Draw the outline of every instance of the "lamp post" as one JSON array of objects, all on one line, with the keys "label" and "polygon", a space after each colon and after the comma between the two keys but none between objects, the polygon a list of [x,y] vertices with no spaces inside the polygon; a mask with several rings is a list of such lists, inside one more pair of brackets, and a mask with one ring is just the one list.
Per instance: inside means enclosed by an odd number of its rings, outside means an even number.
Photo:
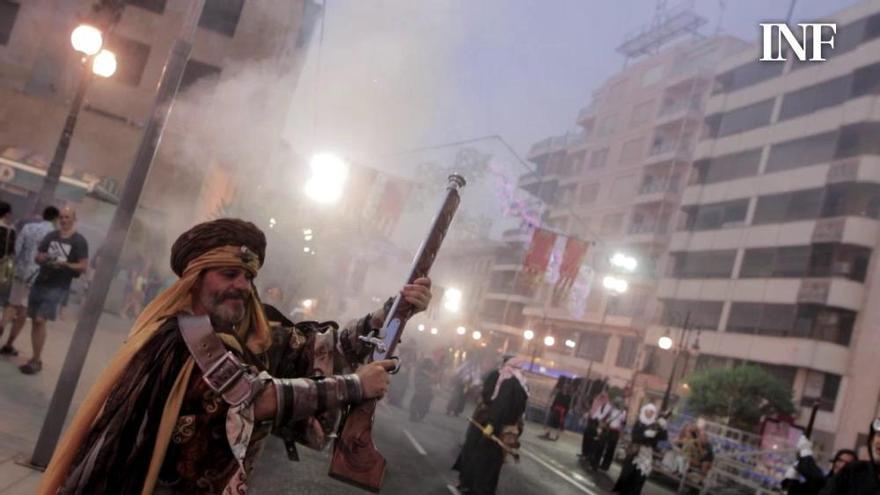
[{"label": "lamp post", "polygon": [[[675,350],[672,369],[669,376],[666,389],[661,404],[660,411],[665,412],[668,407],[677,371],[678,363],[681,352],[686,349],[686,339],[690,329],[690,312],[688,312],[685,317],[680,336],[678,346]],[[664,350],[670,350],[673,346],[673,339],[667,336],[663,336],[658,341],[658,346]],[[698,348],[698,344],[696,342],[693,347]]]},{"label": "lamp post", "polygon": [[94,75],[106,78],[112,76],[116,70],[116,58],[113,53],[103,48],[104,42],[103,35],[100,29],[88,24],[81,24],[71,32],[71,44],[74,49],[82,54],[82,71],[75,94],[60,137],[38,194],[34,196],[29,205],[28,212],[34,212],[52,203],[62,173],[63,167],[86,91],[90,85]]}]

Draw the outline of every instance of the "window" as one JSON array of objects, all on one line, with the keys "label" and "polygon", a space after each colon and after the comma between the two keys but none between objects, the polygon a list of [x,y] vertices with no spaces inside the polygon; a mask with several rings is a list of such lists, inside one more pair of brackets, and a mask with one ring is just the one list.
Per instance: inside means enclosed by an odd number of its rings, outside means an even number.
[{"label": "window", "polygon": [[840,129],[840,134],[837,143],[837,148],[834,155],[838,159],[851,157],[868,154],[875,155],[880,154],[880,141],[876,138],[880,133],[880,122],[865,122],[861,123],[845,126]]},{"label": "window", "polygon": [[160,14],[164,13],[167,1],[168,0],[128,0],[124,3],[127,5],[130,5],[138,7]]},{"label": "window", "polygon": [[852,74],[847,75],[819,83],[784,95],[778,121],[781,121],[811,113],[821,109],[841,104],[850,96],[850,88],[853,82]]},{"label": "window", "polygon": [[821,210],[821,217],[852,216],[859,216],[871,218],[880,218],[880,184],[864,183],[840,183],[828,185],[824,190],[825,194],[824,203]]},{"label": "window", "polygon": [[841,381],[841,377],[839,375],[810,370],[807,373],[801,400],[801,405],[805,407],[811,407],[818,402],[818,406],[820,410],[832,412],[835,408],[836,403]]},{"label": "window", "polygon": [[745,220],[748,207],[748,199],[730,201],[693,206],[683,208],[685,215],[685,222],[684,229],[694,231],[728,228],[742,226]]},{"label": "window", "polygon": [[761,155],[761,148],[751,150],[699,160],[694,163],[695,174],[693,180],[697,183],[708,184],[757,175]]},{"label": "window", "polygon": [[709,133],[710,137],[722,137],[731,135],[764,126],[769,124],[773,108],[774,99],[768,99],[748,106],[728,111],[724,113],[707,117],[707,123],[709,126]]},{"label": "window", "polygon": [[812,304],[769,304],[745,302],[734,302],[731,306],[726,328],[728,332],[780,337],[813,339],[848,346],[850,341],[856,313],[845,309]]},{"label": "window", "polygon": [[583,171],[583,164],[585,155],[584,151],[579,153],[571,154],[566,156],[565,161],[564,170],[566,176],[579,176]]},{"label": "window", "polygon": [[809,136],[773,145],[770,149],[765,172],[769,173],[803,167],[821,163],[826,163],[834,160],[835,150],[837,146],[839,131],[834,131]]},{"label": "window", "polygon": [[179,90],[182,91],[186,89],[198,81],[203,79],[208,80],[219,78],[221,71],[219,67],[200,62],[191,58],[187,63],[181,81]]},{"label": "window", "polygon": [[758,83],[781,74],[785,64],[777,63],[763,63],[756,60],[721,74],[716,79],[716,84],[712,94],[735,91]]},{"label": "window", "polygon": [[871,94],[876,95],[880,90],[880,63],[876,63],[871,65],[857,69],[853,75],[853,80],[851,94],[853,98]]},{"label": "window", "polygon": [[4,45],[8,44],[13,28],[15,24],[19,8],[20,8],[19,4],[6,0],[0,0],[0,45]]},{"label": "window", "polygon": [[581,334],[580,342],[576,354],[577,357],[596,362],[603,362],[606,353],[609,340],[609,336],[601,333],[586,332]]},{"label": "window", "polygon": [[630,122],[630,126],[637,126],[644,123],[649,120],[653,112],[654,100],[650,100],[640,103],[633,107]]},{"label": "window", "polygon": [[150,49],[149,45],[124,37],[114,33],[108,41],[107,46],[109,50],[113,51],[117,58],[117,69],[112,79],[119,82],[133,86],[138,86],[140,82],[149,57]]},{"label": "window", "polygon": [[583,205],[593,203],[597,199],[600,188],[600,184],[598,183],[589,184],[583,185],[581,189],[579,203]]},{"label": "window", "polygon": [[855,281],[864,282],[871,253],[870,248],[836,243],[826,243],[803,246],[792,246],[773,248],[753,248],[745,251],[739,277],[744,278],[795,277],[844,277]]},{"label": "window", "polygon": [[603,167],[606,165],[609,152],[609,148],[608,147],[598,150],[592,152],[590,159],[589,167],[594,169]]},{"label": "window", "polygon": [[[875,14],[867,18],[863,18],[846,25],[838,26],[837,34],[835,38],[835,45],[832,50],[827,45],[822,53],[827,59],[831,59],[837,56],[856,48],[861,44],[880,36],[880,14]],[[802,62],[797,59],[793,60],[792,70],[808,67],[812,65],[809,61]],[[807,53],[808,57],[812,57],[812,43],[807,43]]]},{"label": "window", "polygon": [[824,188],[813,189],[763,196],[759,196],[752,225],[787,222],[818,218],[823,207],[824,193]]},{"label": "window", "polygon": [[199,26],[212,31],[232,37],[234,34],[240,18],[244,2],[244,0],[212,0],[205,3],[204,9],[199,20]]},{"label": "window", "polygon": [[674,327],[682,327],[687,319],[688,327],[692,329],[709,330],[713,331],[717,329],[720,322],[721,314],[724,302],[718,301],[673,300],[663,301],[663,311],[662,324]]},{"label": "window", "polygon": [[625,142],[622,147],[619,160],[619,164],[625,166],[637,164],[640,159],[644,156],[644,149],[646,140],[645,137],[640,137]]},{"label": "window", "polygon": [[600,232],[603,235],[615,235],[619,233],[623,223],[624,213],[613,213],[603,216]]},{"label": "window", "polygon": [[730,278],[732,273],[737,250],[720,250],[718,251],[707,251],[693,252],[673,253],[674,265],[673,277],[677,278]]},{"label": "window", "polygon": [[626,368],[634,368],[638,351],[638,346],[639,342],[637,338],[633,337],[622,337],[620,340],[620,345],[615,363],[617,367]]}]

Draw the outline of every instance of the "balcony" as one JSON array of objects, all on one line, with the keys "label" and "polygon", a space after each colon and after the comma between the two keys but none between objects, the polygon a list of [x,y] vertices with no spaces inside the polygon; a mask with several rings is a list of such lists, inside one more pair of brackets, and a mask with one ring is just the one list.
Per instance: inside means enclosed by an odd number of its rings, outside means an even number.
[{"label": "balcony", "polygon": [[586,139],[582,133],[578,132],[574,132],[558,136],[547,138],[534,144],[531,148],[528,154],[528,159],[533,159],[539,156],[559,151],[565,150],[569,147],[584,143]]},{"label": "balcony", "polygon": [[646,243],[660,241],[659,236],[665,236],[669,231],[669,221],[663,222],[647,222],[631,224],[627,231],[627,237],[626,242],[639,243]]},{"label": "balcony", "polygon": [[577,120],[578,125],[585,125],[590,121],[595,118],[597,111],[597,106],[595,101],[586,106],[582,108],[578,113]]},{"label": "balcony", "polygon": [[649,203],[667,202],[677,204],[680,190],[679,180],[672,180],[668,182],[662,179],[646,182],[639,188],[637,197],[635,202],[644,204]]},{"label": "balcony", "polygon": [[701,121],[703,117],[703,109],[701,103],[698,101],[683,99],[665,107],[661,108],[655,121],[655,126],[661,126],[673,123],[678,123],[683,120],[696,121]]}]

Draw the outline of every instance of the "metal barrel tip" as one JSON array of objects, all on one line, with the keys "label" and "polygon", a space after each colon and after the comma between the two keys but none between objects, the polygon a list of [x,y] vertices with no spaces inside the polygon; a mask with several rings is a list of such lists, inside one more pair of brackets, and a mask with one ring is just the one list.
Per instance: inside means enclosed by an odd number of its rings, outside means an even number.
[{"label": "metal barrel tip", "polygon": [[458,188],[464,187],[466,185],[466,181],[462,175],[456,174],[451,174],[448,178],[449,182],[454,185]]}]

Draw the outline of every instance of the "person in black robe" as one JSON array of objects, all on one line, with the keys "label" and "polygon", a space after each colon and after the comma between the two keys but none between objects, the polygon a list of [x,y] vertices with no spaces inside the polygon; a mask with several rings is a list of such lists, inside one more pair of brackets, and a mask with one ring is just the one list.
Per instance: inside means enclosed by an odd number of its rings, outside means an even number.
[{"label": "person in black robe", "polygon": [[522,362],[516,358],[507,358],[500,369],[489,373],[484,381],[482,399],[473,419],[482,426],[482,430],[471,424],[468,429],[466,441],[453,469],[459,471],[459,492],[468,495],[493,495],[496,491],[505,457],[505,452],[490,436],[494,436],[502,439],[513,448],[518,447],[518,441],[507,442],[512,438],[518,439],[523,430],[523,417],[528,399],[528,392],[524,377],[521,372]]},{"label": "person in black robe", "polygon": [[856,452],[850,449],[840,449],[832,459],[830,472],[824,472],[817,463],[812,452],[812,442],[802,435],[797,444],[798,452],[797,463],[787,470],[782,486],[787,495],[818,495],[829,480],[851,462],[856,461],[858,456]]},{"label": "person in black robe", "polygon": [[880,435],[877,434],[880,429],[880,418],[876,418],[869,427],[868,450],[870,461],[855,461],[848,464],[827,482],[819,495],[880,495]]},{"label": "person in black robe", "polygon": [[657,447],[658,443],[666,439],[667,435],[665,420],[657,418],[657,407],[650,403],[642,407],[638,421],[633,429],[631,437],[631,450],[624,463],[618,479],[613,488],[613,492],[625,495],[640,495],[644,484],[651,472],[653,461],[653,452]]}]

